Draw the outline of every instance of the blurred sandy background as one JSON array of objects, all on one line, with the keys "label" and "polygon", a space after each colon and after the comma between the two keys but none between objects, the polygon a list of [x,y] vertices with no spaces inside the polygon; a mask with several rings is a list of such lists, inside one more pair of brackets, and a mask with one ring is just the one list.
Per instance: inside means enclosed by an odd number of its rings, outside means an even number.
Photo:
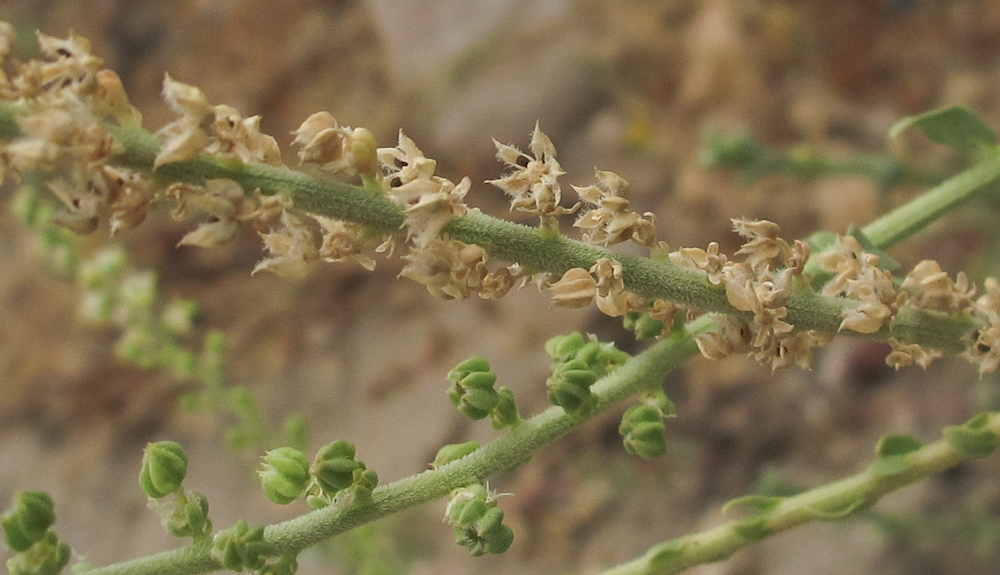
[{"label": "blurred sandy background", "polygon": [[[860,177],[803,182],[778,175],[745,186],[730,174],[710,174],[697,161],[706,128],[730,135],[744,129],[772,147],[804,144],[836,158],[855,152],[889,153],[936,171],[952,168],[950,156],[915,138],[889,145],[886,130],[899,118],[944,104],[965,103],[1000,128],[1000,3],[985,1],[882,0],[813,1],[387,0],[2,0],[0,20],[61,37],[71,29],[93,41],[95,52],[120,74],[151,130],[170,120],[158,94],[164,73],[201,87],[212,101],[263,116],[262,129],[278,138],[291,165],[290,132],[313,111],[330,110],[343,124],[370,127],[382,145],[392,146],[400,127],[439,163],[439,174],[476,181],[469,203],[501,216],[508,210],[498,191],[480,182],[500,174],[490,137],[524,147],[536,118],[557,146],[568,184],[588,185],[595,167],[613,170],[632,182],[634,206],[657,213],[660,237],[675,247],[720,241],[728,252],[735,248],[729,217],[766,218],[781,224],[785,237],[801,237],[818,228],[841,231],[915,195],[915,188],[884,193]],[[364,537],[347,537],[301,555],[302,573],[593,573],[639,555],[653,543],[724,521],[719,504],[766,482],[811,487],[864,468],[880,435],[894,431],[933,440],[941,429],[996,403],[993,378],[981,382],[962,360],[943,360],[927,371],[887,372],[879,346],[841,340],[821,354],[814,370],[771,374],[741,357],[713,364],[698,358],[670,377],[665,387],[680,409],[669,425],[668,456],[650,463],[625,455],[616,432],[620,411],[598,419],[511,474],[492,479],[491,487],[516,494],[501,501],[517,539],[506,556],[474,559],[452,543],[442,501],[376,524]],[[233,245],[202,252],[173,247],[190,226],[161,216],[114,241],[126,247],[136,265],[158,270],[164,295],[200,301],[199,330],[223,329],[229,336],[227,377],[252,388],[274,422],[299,412],[309,421],[311,450],[339,437],[357,443],[359,456],[387,482],[421,471],[443,443],[494,437],[488,425],[464,421],[445,398],[447,369],[472,354],[485,355],[527,415],[544,407],[547,360],[541,346],[549,336],[581,328],[636,349],[618,323],[588,311],[548,310],[547,298],[528,288],[498,303],[437,301],[419,286],[395,279],[399,262],[381,262],[373,274],[351,264],[318,267],[303,281],[248,274],[261,255],[259,241],[249,230]],[[150,440],[173,438],[190,450],[189,487],[208,493],[215,525],[272,523],[302,511],[271,505],[255,485],[255,456],[226,451],[221,438],[226,422],[177,413],[174,401],[186,384],[121,363],[110,348],[116,334],[75,324],[78,291],[39,263],[32,238],[4,211],[0,241],[0,501],[19,489],[46,489],[56,498],[59,535],[96,566],[174,547],[135,484],[142,447]],[[869,517],[797,529],[696,574],[994,573],[1000,536],[1000,465],[994,456],[891,496]],[[982,199],[892,252],[905,266],[933,256],[952,272],[966,268],[977,283],[997,270],[996,202]],[[81,242],[87,252],[109,242],[103,230]]]}]

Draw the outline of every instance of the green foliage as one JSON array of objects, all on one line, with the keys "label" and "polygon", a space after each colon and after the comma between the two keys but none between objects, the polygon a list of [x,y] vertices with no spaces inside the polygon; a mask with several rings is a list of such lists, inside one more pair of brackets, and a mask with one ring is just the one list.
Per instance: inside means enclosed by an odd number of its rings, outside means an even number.
[{"label": "green foliage", "polygon": [[470,441],[462,443],[446,445],[439,449],[431,465],[432,468],[437,468],[466,456],[478,450],[480,446],[477,441]]},{"label": "green foliage", "polygon": [[963,149],[982,147],[993,147],[997,145],[996,134],[980,119],[972,112],[966,108],[959,106],[950,106],[933,110],[917,115],[904,118],[892,126],[889,133],[890,138],[895,138],[902,132],[914,126],[919,127],[928,138],[937,143],[951,147]]},{"label": "green foliage", "polygon": [[971,458],[979,458],[988,456],[996,449],[1000,436],[995,429],[989,427],[990,421],[988,414],[980,414],[964,424],[959,426],[950,426],[944,429],[944,436],[949,445],[961,456]]}]

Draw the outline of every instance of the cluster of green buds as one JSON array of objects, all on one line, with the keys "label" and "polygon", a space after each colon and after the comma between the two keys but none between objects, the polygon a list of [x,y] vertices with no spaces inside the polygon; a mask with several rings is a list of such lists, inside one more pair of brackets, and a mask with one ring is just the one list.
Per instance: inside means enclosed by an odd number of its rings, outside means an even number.
[{"label": "cluster of green buds", "polygon": [[[295,555],[277,555],[273,546],[266,541],[264,535],[264,526],[259,526],[251,529],[244,520],[239,520],[235,525],[219,532],[213,539],[212,548],[212,556],[228,570],[236,572],[252,571],[258,575],[293,575],[299,566]],[[269,562],[274,557],[277,561]]]},{"label": "cluster of green buds", "polygon": [[377,473],[367,468],[364,463],[356,458],[355,446],[348,442],[339,440],[320,448],[310,465],[302,451],[289,447],[281,447],[267,452],[263,457],[258,474],[263,488],[269,499],[280,504],[287,504],[303,496],[311,508],[316,509],[324,507],[334,502],[339,502],[346,505],[363,505],[371,502],[372,492],[378,483]]},{"label": "cluster of green buds", "polygon": [[590,388],[596,381],[624,364],[629,358],[628,354],[615,348],[612,343],[602,343],[592,336],[585,340],[580,331],[569,334],[553,337],[546,342],[545,349],[552,361],[552,374],[546,382],[549,400],[569,413],[587,414],[594,406],[594,398]]},{"label": "cluster of green buds", "polygon": [[623,316],[623,325],[625,329],[632,331],[639,340],[655,338],[663,334],[664,322],[660,320],[653,318],[649,313],[636,311],[630,311]]},{"label": "cluster of green buds", "polygon": [[10,575],[56,575],[68,564],[71,552],[67,544],[59,542],[57,536],[50,529],[55,520],[53,500],[45,493],[29,491],[16,493],[13,507],[2,518],[2,526],[4,539],[8,547],[18,553],[7,562]]},{"label": "cluster of green buds", "polygon": [[456,542],[460,545],[468,548],[471,556],[480,556],[487,553],[498,554],[505,552],[513,541],[513,531],[502,523],[504,515],[502,509],[497,506],[496,501],[497,496],[480,483],[453,490],[445,514],[445,520],[453,526]]},{"label": "cluster of green buds", "polygon": [[660,389],[640,393],[639,398],[642,404],[628,409],[623,415],[619,430],[622,437],[624,446],[627,452],[648,459],[659,457],[666,453],[665,425],[664,418],[675,416],[675,406]]},{"label": "cluster of green buds", "polygon": [[[144,451],[139,479],[139,484],[143,491],[150,499],[151,506],[160,514],[164,527],[173,535],[179,537],[192,537],[197,541],[206,539],[211,534],[212,524],[208,517],[208,500],[203,494],[188,490],[181,485],[188,471],[188,460],[186,454],[178,443],[171,441],[160,441],[148,445]],[[173,499],[162,504],[161,501],[172,495]]]},{"label": "cluster of green buds", "polygon": [[511,391],[508,387],[494,388],[497,376],[491,370],[489,362],[481,357],[472,357],[459,364],[447,373],[447,380],[453,384],[447,392],[450,401],[464,414],[474,420],[480,420],[490,416],[492,425],[496,429],[502,429],[521,420]]}]

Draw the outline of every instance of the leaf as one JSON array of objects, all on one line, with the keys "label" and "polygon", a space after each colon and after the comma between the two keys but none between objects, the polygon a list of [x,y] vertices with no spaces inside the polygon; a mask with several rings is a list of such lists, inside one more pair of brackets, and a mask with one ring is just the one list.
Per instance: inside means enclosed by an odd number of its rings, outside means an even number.
[{"label": "leaf", "polygon": [[995,450],[1000,439],[995,431],[985,427],[989,419],[983,414],[960,426],[950,426],[945,428],[943,434],[946,441],[957,453],[970,458],[978,458],[987,456]]},{"label": "leaf", "polygon": [[910,466],[903,456],[897,455],[892,456],[883,457],[870,464],[867,471],[874,477],[879,477],[895,475],[904,471]]},{"label": "leaf", "polygon": [[929,111],[919,115],[907,117],[893,125],[889,133],[890,138],[895,138],[903,131],[913,126],[918,126],[928,138],[937,143],[955,148],[966,149],[981,146],[997,146],[996,134],[981,120],[972,112],[966,108],[959,106],[953,106]]},{"label": "leaf", "polygon": [[757,516],[753,516],[733,523],[733,531],[738,535],[748,540],[755,541],[766,538],[770,533],[768,525],[767,517]]},{"label": "leaf", "polygon": [[911,436],[905,435],[894,434],[883,436],[879,441],[876,447],[876,453],[879,458],[885,458],[906,455],[921,448],[922,444],[919,440]]},{"label": "leaf", "polygon": [[722,508],[723,512],[727,512],[733,508],[742,505],[751,507],[761,512],[767,512],[777,507],[784,498],[774,496],[756,495],[748,495],[728,501]]}]

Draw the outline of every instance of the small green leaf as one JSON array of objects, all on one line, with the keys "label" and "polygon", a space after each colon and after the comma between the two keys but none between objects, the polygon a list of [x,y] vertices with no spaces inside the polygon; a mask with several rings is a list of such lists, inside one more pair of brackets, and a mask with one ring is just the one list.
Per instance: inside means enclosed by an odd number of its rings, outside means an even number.
[{"label": "small green leaf", "polygon": [[728,501],[722,508],[723,512],[727,512],[733,508],[739,506],[749,506],[761,512],[765,512],[773,510],[782,502],[783,498],[774,496],[756,495],[748,495]]},{"label": "small green leaf", "polygon": [[970,458],[980,458],[991,454],[998,445],[998,434],[990,429],[975,429],[967,424],[960,426],[950,426],[945,428],[943,434],[946,441],[957,453]]},{"label": "small green leaf", "polygon": [[439,449],[431,465],[432,468],[437,468],[468,455],[479,449],[480,445],[475,441],[463,442],[465,443],[448,444]]},{"label": "small green leaf", "polygon": [[871,464],[868,468],[868,472],[874,477],[880,477],[898,474],[906,470],[910,466],[903,456],[897,455],[892,456],[882,457]]},{"label": "small green leaf", "polygon": [[869,503],[863,495],[860,495],[856,498],[841,504],[824,509],[820,508],[810,507],[806,509],[814,519],[825,521],[834,521],[842,519],[853,513],[866,507]]},{"label": "small green leaf", "polygon": [[905,455],[922,448],[922,443],[914,437],[906,435],[886,435],[881,438],[876,447],[876,455],[880,458]]},{"label": "small green leaf", "polygon": [[733,524],[733,531],[740,536],[746,539],[754,541],[764,539],[770,534],[767,525],[767,517],[760,515],[756,515],[738,521]]},{"label": "small green leaf", "polygon": [[918,126],[928,138],[937,143],[951,147],[965,149],[980,146],[997,146],[996,134],[981,120],[972,112],[966,108],[959,106],[952,106],[929,111],[919,115],[907,117],[893,125],[889,133],[890,138],[895,138],[903,131],[913,126]]},{"label": "small green leaf", "polygon": [[657,572],[665,570],[669,567],[674,565],[687,548],[682,541],[675,539],[657,545],[650,549],[649,568],[650,572]]}]

